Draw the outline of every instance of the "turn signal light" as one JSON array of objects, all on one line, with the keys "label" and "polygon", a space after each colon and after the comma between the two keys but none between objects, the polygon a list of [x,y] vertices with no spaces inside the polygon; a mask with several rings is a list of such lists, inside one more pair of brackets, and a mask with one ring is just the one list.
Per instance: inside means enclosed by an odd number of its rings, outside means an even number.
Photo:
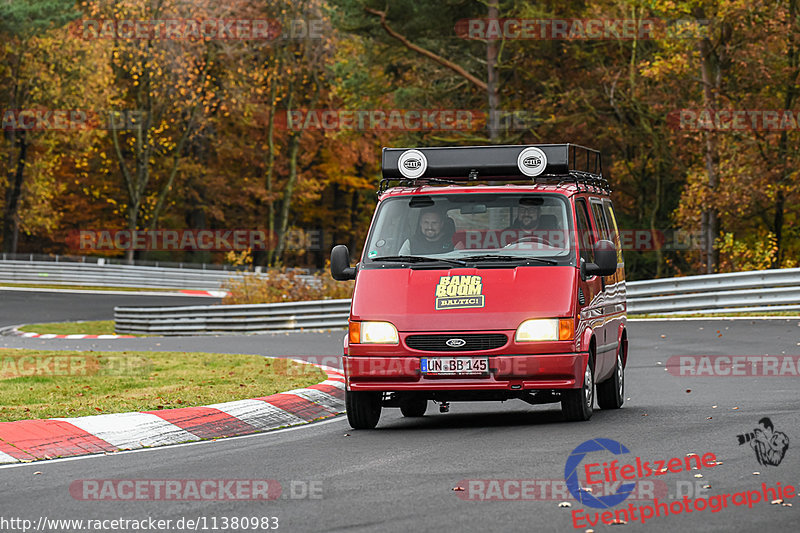
[{"label": "turn signal light", "polygon": [[349,324],[349,343],[356,344],[360,343],[360,322],[355,322],[351,321]]},{"label": "turn signal light", "polygon": [[350,343],[357,344],[399,344],[399,336],[397,330],[394,325],[388,322],[378,321],[365,321],[363,322],[350,322],[349,327],[349,337]]},{"label": "turn signal light", "polygon": [[566,340],[574,340],[574,318],[563,318],[559,320],[559,340],[563,341]]}]

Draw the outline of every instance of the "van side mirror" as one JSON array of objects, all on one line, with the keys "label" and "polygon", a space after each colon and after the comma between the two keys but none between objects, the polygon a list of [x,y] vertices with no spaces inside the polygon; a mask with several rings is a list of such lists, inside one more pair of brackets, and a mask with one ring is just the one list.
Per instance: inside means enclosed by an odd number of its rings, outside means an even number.
[{"label": "van side mirror", "polygon": [[330,266],[332,278],[338,281],[354,280],[356,276],[356,270],[354,267],[350,267],[350,255],[347,246],[343,245],[337,245],[332,248],[330,259]]},{"label": "van side mirror", "polygon": [[596,275],[603,276],[613,275],[616,271],[617,267],[617,252],[613,243],[608,240],[599,240],[594,247],[595,263],[586,263],[582,264],[584,277],[588,277]]}]

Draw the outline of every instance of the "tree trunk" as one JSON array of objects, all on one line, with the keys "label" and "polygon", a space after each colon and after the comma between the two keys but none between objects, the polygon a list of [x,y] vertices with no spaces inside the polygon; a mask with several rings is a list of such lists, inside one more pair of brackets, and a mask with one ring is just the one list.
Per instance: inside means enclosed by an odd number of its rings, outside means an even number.
[{"label": "tree trunk", "polygon": [[360,203],[359,193],[358,189],[353,189],[351,197],[350,208],[350,224],[349,233],[351,237],[350,249],[355,253],[357,244],[356,236],[353,230],[354,228],[358,227],[358,215],[360,212],[359,202]]},{"label": "tree trunk", "polygon": [[782,233],[784,222],[785,198],[784,188],[780,186],[777,191],[775,204],[774,229],[777,250],[773,259],[771,266],[773,268],[780,268],[783,258],[783,237]]},{"label": "tree trunk", "polygon": [[294,188],[297,178],[297,161],[299,145],[299,134],[289,135],[288,146],[289,173],[286,185],[283,192],[283,196],[281,206],[280,219],[278,227],[278,244],[276,254],[277,258],[281,258],[284,252],[285,244],[285,238],[288,225],[289,211]]},{"label": "tree trunk", "polygon": [[658,232],[656,224],[661,206],[662,190],[662,170],[659,165],[656,169],[655,178],[656,183],[655,198],[655,204],[652,209],[649,222],[652,241],[654,245],[654,251],[656,255],[656,279],[661,278],[663,274],[664,260],[664,252],[661,247],[661,243],[656,240],[656,236]]},{"label": "tree trunk", "polygon": [[271,266],[275,257],[275,248],[277,244],[275,237],[274,200],[272,197],[273,189],[273,180],[275,161],[274,122],[274,116],[276,112],[275,104],[276,82],[273,78],[270,85],[270,112],[268,120],[267,139],[268,148],[267,151],[267,160],[265,176],[265,187],[268,195],[267,214],[268,233],[267,238],[268,241],[266,253],[266,265]]},{"label": "tree trunk", "polygon": [[12,147],[15,143],[18,147],[18,154],[17,161],[15,166],[10,166],[9,172],[7,177],[8,185],[6,192],[5,210],[3,220],[3,253],[16,253],[19,223],[18,216],[19,203],[22,192],[22,186],[28,146],[28,141],[24,130],[18,137],[12,132]]},{"label": "tree trunk", "polygon": [[[785,190],[785,185],[790,182],[791,174],[795,169],[789,165],[789,147],[787,131],[782,131],[778,143],[778,154],[777,161],[782,162],[782,171],[778,181],[773,224],[777,250],[772,262],[771,268],[780,268],[784,257],[783,228],[785,220],[784,212],[786,199]],[[798,46],[798,36],[796,32],[788,31],[787,36],[789,43],[787,53],[787,63],[791,69],[789,73],[783,109],[788,110],[792,109],[800,89],[796,82],[800,75],[800,46]],[[789,0],[788,6],[789,15],[787,20],[789,28],[795,28],[798,14],[798,4],[796,0]]]},{"label": "tree trunk", "polygon": [[[128,207],[127,222],[127,229],[132,232],[136,230],[138,223],[138,217],[140,205],[138,201],[136,202],[131,202]],[[134,261],[135,250],[131,244],[125,255],[127,263],[132,265]],[[133,240],[133,235],[131,235],[131,243]]]},{"label": "tree trunk", "polygon": [[[716,269],[715,242],[718,232],[718,214],[716,209],[714,196],[717,188],[719,157],[716,135],[713,131],[707,131],[703,133],[705,138],[704,149],[704,159],[707,177],[707,189],[710,197],[706,203],[703,213],[704,256],[706,274],[714,273]],[[707,38],[703,38],[699,44],[701,59],[701,67],[703,87],[703,101],[705,109],[717,111],[718,106],[718,97],[721,81],[721,71],[718,59],[715,55],[710,42]]]},{"label": "tree trunk", "polygon": [[[497,66],[499,50],[498,40],[490,37],[487,41],[487,85],[489,116],[488,121],[489,141],[494,144],[499,142],[500,138],[499,110],[500,106],[500,99],[498,87],[498,81]],[[498,0],[489,0],[488,7],[488,17],[490,20],[499,18]]]},{"label": "tree trunk", "polygon": [[195,104],[191,111],[189,119],[181,136],[173,152],[173,158],[171,170],[166,183],[159,194],[157,202],[153,212],[150,224],[150,231],[156,231],[160,215],[163,210],[165,204],[169,193],[172,189],[176,175],[178,171],[181,154],[194,126],[194,122],[195,114],[199,104]]}]

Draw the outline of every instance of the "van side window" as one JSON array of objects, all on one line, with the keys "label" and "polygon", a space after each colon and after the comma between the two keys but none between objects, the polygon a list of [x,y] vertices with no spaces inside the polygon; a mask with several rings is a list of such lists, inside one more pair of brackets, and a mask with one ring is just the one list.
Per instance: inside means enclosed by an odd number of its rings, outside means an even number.
[{"label": "van side window", "polygon": [[594,262],[593,246],[595,241],[592,237],[588,211],[584,199],[576,199],[576,210],[577,224],[580,252],[580,258],[589,263]]},{"label": "van side window", "polygon": [[602,206],[599,202],[593,201],[591,203],[596,228],[600,232],[598,237],[607,240],[611,240],[611,236],[608,222],[603,212]]},{"label": "van side window", "polygon": [[611,202],[607,200],[603,204],[604,212],[609,225],[612,237],[612,241],[616,246],[618,258],[618,262],[623,262],[621,243],[618,226],[616,221]]}]

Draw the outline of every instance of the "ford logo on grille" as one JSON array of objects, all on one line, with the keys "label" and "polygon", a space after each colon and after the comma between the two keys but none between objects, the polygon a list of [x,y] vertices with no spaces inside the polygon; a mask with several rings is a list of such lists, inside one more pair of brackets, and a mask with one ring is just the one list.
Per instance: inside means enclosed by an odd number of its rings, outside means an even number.
[{"label": "ford logo on grille", "polygon": [[457,348],[464,346],[467,342],[463,339],[459,338],[452,338],[447,340],[445,344],[450,347]]}]

